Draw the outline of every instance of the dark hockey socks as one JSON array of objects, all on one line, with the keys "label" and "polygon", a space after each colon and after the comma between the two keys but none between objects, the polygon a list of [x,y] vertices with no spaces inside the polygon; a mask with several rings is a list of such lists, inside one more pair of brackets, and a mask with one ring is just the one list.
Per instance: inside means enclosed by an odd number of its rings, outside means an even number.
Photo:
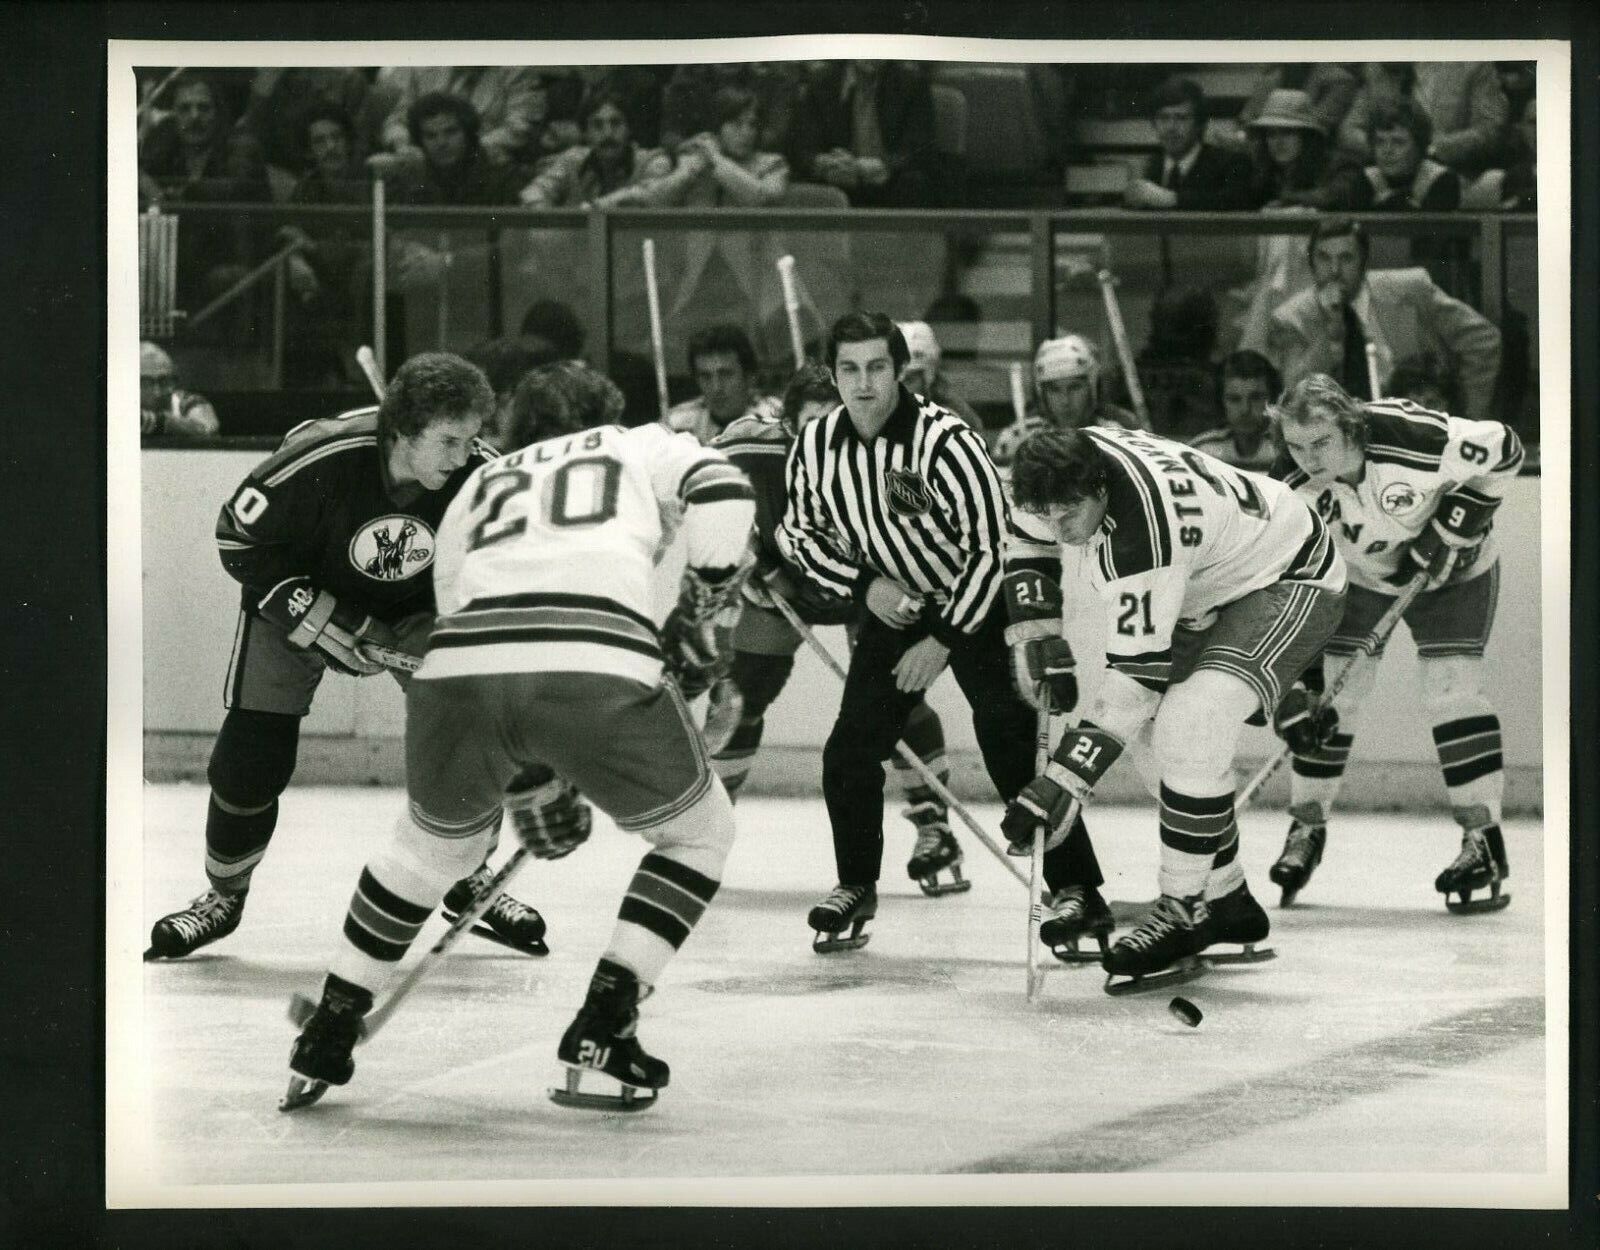
[{"label": "dark hockey socks", "polygon": [[265,806],[254,810],[232,806],[212,792],[207,814],[205,870],[213,888],[223,894],[241,894],[248,891],[253,870],[263,857],[275,827],[278,815],[278,802],[275,798]]}]

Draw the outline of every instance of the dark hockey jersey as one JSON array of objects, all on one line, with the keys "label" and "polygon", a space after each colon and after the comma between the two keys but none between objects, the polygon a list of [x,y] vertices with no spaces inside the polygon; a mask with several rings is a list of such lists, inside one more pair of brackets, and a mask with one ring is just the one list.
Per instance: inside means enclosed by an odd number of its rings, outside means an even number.
[{"label": "dark hockey jersey", "polygon": [[434,607],[432,569],[439,523],[452,498],[476,468],[497,456],[487,445],[475,441],[471,459],[436,492],[413,482],[397,488],[392,482],[378,432],[375,406],[324,419],[308,421],[288,432],[279,448],[251,472],[222,507],[215,532],[223,567],[243,586],[242,605],[251,611],[274,586],[291,577],[308,576],[313,584],[389,623]]}]

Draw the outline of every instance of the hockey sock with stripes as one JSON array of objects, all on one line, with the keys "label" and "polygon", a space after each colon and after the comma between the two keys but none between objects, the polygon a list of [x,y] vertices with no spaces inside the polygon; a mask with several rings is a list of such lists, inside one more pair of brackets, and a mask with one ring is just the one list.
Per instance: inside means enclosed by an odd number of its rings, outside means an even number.
[{"label": "hockey sock with stripes", "polygon": [[1432,732],[1451,806],[1463,826],[1500,823],[1504,790],[1503,752],[1501,728],[1498,717],[1491,712],[1449,720],[1435,725]]},{"label": "hockey sock with stripes", "polygon": [[254,868],[263,857],[276,825],[279,807],[276,797],[264,806],[249,808],[232,805],[212,791],[207,813],[205,869],[213,889],[225,894],[242,894],[248,892]]},{"label": "hockey sock with stripes", "polygon": [[1230,837],[1237,838],[1232,790],[1216,795],[1195,796],[1181,793],[1163,783],[1159,789],[1160,849],[1159,886],[1162,894],[1185,898],[1204,893],[1218,855]]},{"label": "hockey sock with stripes", "polygon": [[686,865],[670,848],[647,852],[636,871],[619,910],[618,922],[604,956],[632,970],[644,984],[655,985],[663,970],[695,926],[719,888],[720,881]]},{"label": "hockey sock with stripes", "polygon": [[[901,738],[917,757],[930,769],[943,785],[948,788],[950,773],[941,721],[936,713],[924,702],[919,702],[909,714]],[[926,811],[931,804],[941,824],[947,817],[946,806],[915,770],[896,752],[890,759],[902,784],[910,808]]]},{"label": "hockey sock with stripes", "polygon": [[1245,883],[1245,875],[1238,856],[1239,838],[1236,819],[1230,819],[1222,838],[1221,844],[1213,858],[1211,871],[1206,883],[1205,894],[1208,901],[1213,901],[1233,892]]}]

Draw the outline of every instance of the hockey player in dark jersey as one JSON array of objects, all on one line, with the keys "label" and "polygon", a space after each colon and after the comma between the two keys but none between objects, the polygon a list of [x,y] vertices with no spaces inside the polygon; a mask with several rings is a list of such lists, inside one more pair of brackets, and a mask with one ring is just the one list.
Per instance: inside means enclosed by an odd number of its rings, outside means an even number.
[{"label": "hockey player in dark jersey", "polygon": [[[796,372],[785,391],[779,417],[752,413],[733,422],[712,443],[748,476],[756,492],[759,570],[746,586],[744,604],[732,637],[733,660],[729,680],[742,705],[735,730],[713,756],[713,763],[730,795],[736,797],[750,770],[762,739],[765,713],[789,680],[800,639],[771,601],[771,593],[782,594],[808,625],[852,625],[859,611],[853,601],[827,596],[789,573],[772,537],[787,505],[785,464],[797,432],[812,420],[833,410],[841,402],[830,373],[820,365],[807,365]],[[917,841],[907,865],[907,873],[930,895],[962,891],[970,885],[960,875],[961,851],[948,822],[948,806],[897,755],[892,762],[904,785],[907,803],[904,814],[917,829]],[[944,784],[950,783],[942,725],[937,714],[924,700],[913,710],[904,730],[904,741]],[[947,870],[953,880],[939,878]]]},{"label": "hockey player in dark jersey", "polygon": [[[451,499],[473,469],[495,456],[476,436],[495,403],[482,372],[454,354],[424,352],[401,365],[381,405],[299,425],[242,483],[221,509],[215,534],[223,566],[241,585],[241,609],[223,697],[227,711],[208,766],[209,796],[204,867],[211,886],[188,906],[155,922],[145,959],[180,958],[233,932],[240,923],[253,871],[266,852],[296,760],[300,726],[326,671],[366,677],[385,670],[362,650],[365,642],[421,653],[435,613],[431,568],[438,524]],[[486,935],[529,953],[543,953],[544,920],[533,909],[503,895],[486,914]],[[482,868],[445,897],[446,910],[463,909],[490,874]]]}]

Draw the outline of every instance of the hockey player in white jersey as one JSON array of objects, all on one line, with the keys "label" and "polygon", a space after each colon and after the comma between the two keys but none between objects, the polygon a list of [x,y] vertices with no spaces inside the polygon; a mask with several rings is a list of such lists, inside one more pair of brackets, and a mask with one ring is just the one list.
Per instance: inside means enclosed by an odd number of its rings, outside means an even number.
[{"label": "hockey player in white jersey", "polygon": [[[732,808],[670,673],[698,677],[713,617],[737,592],[749,565],[754,506],[748,481],[722,454],[656,425],[583,429],[557,423],[536,403],[517,404],[521,439],[540,439],[469,477],[441,522],[434,573],[439,615],[425,659],[406,693],[407,806],[391,841],[361,872],[319,1006],[292,1048],[289,1110],[350,1079],[360,1023],[449,883],[476,864],[505,804],[522,842],[538,857],[556,860],[577,848],[590,831],[589,801],[651,844],[633,878],[584,1003],[560,1042],[557,1056],[569,1069],[566,1086],[550,1093],[563,1106],[631,1110],[650,1105],[669,1079],[668,1065],[644,1051],[635,1035],[639,1006],[716,893],[734,831]],[[686,563],[675,606],[661,623],[658,579]],[[579,1077],[597,1072],[622,1086],[616,1094],[584,1092]],[[537,370],[517,393],[540,386]],[[662,558],[679,544],[682,559]]]},{"label": "hockey player in white jersey", "polygon": [[1111,764],[1130,745],[1160,795],[1160,898],[1146,921],[1117,942],[1103,959],[1110,993],[1171,969],[1160,981],[1194,974],[1193,957],[1216,942],[1258,943],[1268,935],[1269,919],[1250,894],[1239,859],[1232,772],[1235,747],[1247,717],[1273,714],[1285,692],[1320,652],[1342,615],[1346,571],[1322,520],[1284,485],[1150,434],[1093,428],[1036,433],[1020,443],[1013,467],[1012,495],[1018,510],[1044,520],[1061,543],[1089,549],[1090,583],[1109,605],[1108,663],[1085,719],[1064,734],[1047,768],[1009,804],[1002,827],[1014,845],[1028,845],[1041,824],[1050,846]]},{"label": "hockey player in white jersey", "polygon": [[[1500,888],[1509,868],[1500,825],[1504,784],[1500,722],[1483,686],[1484,651],[1494,618],[1500,576],[1492,530],[1494,514],[1523,461],[1524,451],[1516,433],[1499,421],[1462,419],[1399,400],[1357,401],[1326,375],[1311,375],[1294,385],[1273,409],[1274,434],[1293,462],[1285,480],[1324,518],[1350,568],[1351,586],[1343,621],[1327,646],[1329,655],[1349,658],[1371,640],[1371,630],[1406,583],[1421,573],[1428,583],[1402,617],[1417,647],[1421,691],[1455,820],[1463,832],[1460,854],[1434,882],[1453,911],[1498,910],[1510,901]],[[1271,875],[1290,901],[1306,884],[1325,850],[1328,820],[1352,745],[1359,711],[1379,668],[1376,660],[1359,664],[1314,735],[1295,743],[1288,838]]]}]

